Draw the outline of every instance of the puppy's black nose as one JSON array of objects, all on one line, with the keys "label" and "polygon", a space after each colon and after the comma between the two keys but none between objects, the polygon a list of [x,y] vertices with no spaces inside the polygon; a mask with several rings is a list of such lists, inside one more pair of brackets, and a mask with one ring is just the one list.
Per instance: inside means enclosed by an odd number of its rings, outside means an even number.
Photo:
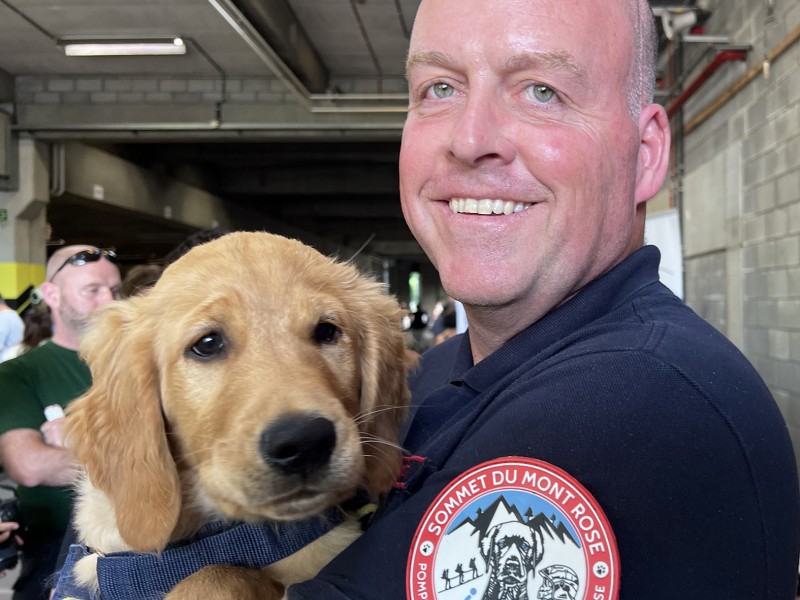
[{"label": "puppy's black nose", "polygon": [[265,461],[278,469],[287,475],[298,475],[305,477],[327,464],[336,445],[336,434],[334,425],[330,420],[320,417],[312,417],[305,415],[289,415],[280,418],[261,434],[260,451]]}]

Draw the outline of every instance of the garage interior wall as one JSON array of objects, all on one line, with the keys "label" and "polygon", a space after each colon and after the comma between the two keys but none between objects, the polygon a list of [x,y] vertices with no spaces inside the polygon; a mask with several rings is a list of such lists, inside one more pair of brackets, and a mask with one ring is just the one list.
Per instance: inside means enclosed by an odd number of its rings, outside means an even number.
[{"label": "garage interior wall", "polygon": [[[674,164],[670,184],[673,197],[679,197],[683,226],[686,302],[739,346],[765,379],[787,420],[798,457],[800,446],[800,44],[797,40],[800,23],[800,1],[718,0],[709,4],[713,15],[706,27],[706,33],[727,36],[732,44],[750,45],[747,61],[727,63],[715,73],[683,107],[683,130],[678,132],[676,142],[683,144],[681,163]],[[773,61],[764,60],[779,47],[784,49]],[[673,130],[682,127],[673,119]]]}]

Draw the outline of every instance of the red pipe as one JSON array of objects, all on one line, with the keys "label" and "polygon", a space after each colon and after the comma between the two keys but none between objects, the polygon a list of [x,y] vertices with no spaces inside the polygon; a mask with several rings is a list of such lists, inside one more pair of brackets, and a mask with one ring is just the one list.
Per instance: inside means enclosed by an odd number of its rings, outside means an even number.
[{"label": "red pipe", "polygon": [[746,60],[747,56],[747,52],[743,50],[723,50],[718,53],[695,80],[676,98],[671,102],[667,108],[668,117],[672,117],[697,90],[720,66],[726,62],[736,60]]}]

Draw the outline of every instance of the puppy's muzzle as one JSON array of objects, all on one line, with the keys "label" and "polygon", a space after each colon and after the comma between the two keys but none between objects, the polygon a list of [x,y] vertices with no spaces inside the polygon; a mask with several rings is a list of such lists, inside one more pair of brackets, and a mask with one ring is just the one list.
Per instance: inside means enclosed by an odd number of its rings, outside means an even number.
[{"label": "puppy's muzzle", "polygon": [[278,419],[261,433],[260,452],[265,461],[285,475],[298,475],[305,479],[328,464],[336,445],[336,432],[333,422],[323,417],[303,415],[287,415]]}]

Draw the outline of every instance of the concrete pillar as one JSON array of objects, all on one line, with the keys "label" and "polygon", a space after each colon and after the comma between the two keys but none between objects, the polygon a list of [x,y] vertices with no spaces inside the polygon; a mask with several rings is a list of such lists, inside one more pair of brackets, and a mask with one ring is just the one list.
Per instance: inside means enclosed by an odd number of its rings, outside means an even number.
[{"label": "concrete pillar", "polygon": [[16,190],[0,192],[0,209],[5,209],[5,220],[0,222],[0,291],[9,305],[21,312],[29,303],[31,291],[44,281],[45,272],[47,231],[46,208],[49,198],[48,146],[28,138],[16,141],[18,153],[19,184]]}]

